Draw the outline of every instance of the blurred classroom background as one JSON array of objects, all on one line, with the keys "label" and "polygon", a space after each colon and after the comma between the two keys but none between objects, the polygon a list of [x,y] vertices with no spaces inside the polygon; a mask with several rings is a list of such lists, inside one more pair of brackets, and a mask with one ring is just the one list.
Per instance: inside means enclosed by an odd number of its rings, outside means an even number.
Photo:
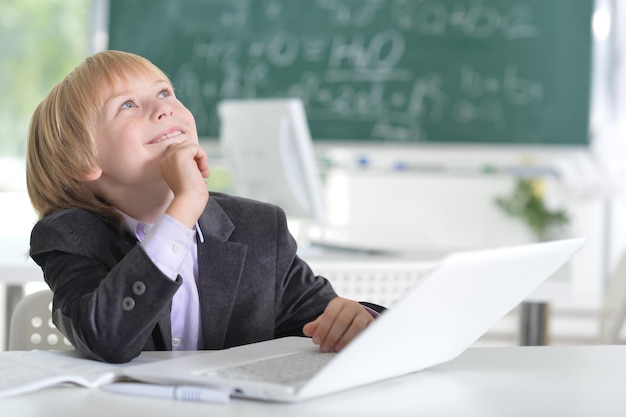
[{"label": "blurred classroom background", "polygon": [[[304,103],[321,187],[319,198],[324,203],[323,224],[293,215],[291,225],[303,248],[316,238],[331,245],[390,252],[444,254],[452,251],[518,244],[547,239],[586,236],[587,245],[558,274],[569,286],[546,292],[548,344],[603,344],[602,329],[608,305],[613,313],[626,301],[620,282],[620,261],[626,253],[626,66],[626,32],[618,23],[626,18],[626,5],[619,0],[542,1],[381,0],[292,2],[275,0],[230,1],[4,0],[0,5],[0,201],[0,351],[6,344],[6,323],[20,295],[45,287],[39,272],[27,259],[29,233],[36,217],[27,198],[24,175],[27,129],[33,109],[51,88],[88,54],[104,49],[126,49],[146,56],[169,73],[180,98],[195,114],[202,139],[211,159],[210,190],[239,193],[231,163],[220,145],[220,119],[215,106],[220,100],[297,97]],[[480,340],[485,345],[519,343],[519,311],[515,309]],[[607,342],[621,343],[620,336]]]}]

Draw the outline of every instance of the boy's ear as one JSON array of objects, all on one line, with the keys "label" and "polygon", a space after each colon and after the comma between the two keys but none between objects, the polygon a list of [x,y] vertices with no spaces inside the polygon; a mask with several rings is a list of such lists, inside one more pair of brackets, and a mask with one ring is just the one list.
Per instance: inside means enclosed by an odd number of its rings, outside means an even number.
[{"label": "boy's ear", "polygon": [[77,178],[79,181],[86,182],[90,182],[98,180],[101,176],[103,172],[101,168],[97,166],[94,166],[88,171]]}]

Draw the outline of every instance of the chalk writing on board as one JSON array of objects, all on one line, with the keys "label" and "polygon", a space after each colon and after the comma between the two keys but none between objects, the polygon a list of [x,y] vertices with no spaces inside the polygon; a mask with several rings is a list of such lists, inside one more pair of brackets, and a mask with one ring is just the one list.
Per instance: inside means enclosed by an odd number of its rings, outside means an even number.
[{"label": "chalk writing on board", "polygon": [[[569,140],[584,141],[587,134],[585,120],[574,126],[555,126],[553,122],[561,113],[576,121],[587,111],[585,86],[588,81],[588,49],[584,48],[588,33],[583,25],[591,12],[583,7],[575,10],[569,26],[561,23],[564,35],[554,23],[562,12],[541,0],[313,0],[302,2],[279,0],[222,0],[186,2],[178,0],[166,3],[165,21],[179,19],[180,27],[164,36],[174,38],[175,58],[159,58],[163,48],[155,50],[147,56],[169,73],[181,98],[196,116],[199,130],[203,136],[217,137],[219,128],[215,107],[220,100],[234,98],[298,97],[303,100],[313,137],[324,139],[362,139],[399,142],[483,140],[487,142],[532,142]],[[567,55],[560,42],[569,36],[582,47],[578,54]],[[567,85],[562,83],[565,62],[573,70],[564,75],[575,77]],[[559,54],[559,61],[551,62],[546,52]],[[199,10],[186,9],[190,3]],[[585,0],[590,10],[593,0]],[[582,92],[572,92],[580,85]]]},{"label": "chalk writing on board", "polygon": [[[501,12],[480,2],[472,2],[463,8],[459,2],[452,7],[436,1],[418,1],[396,2],[390,13],[392,26],[378,31],[358,31],[372,24],[385,5],[382,0],[356,3],[320,0],[315,3],[328,12],[328,20],[337,27],[351,29],[347,32],[305,37],[298,33],[279,29],[259,39],[222,37],[217,34],[211,38],[196,37],[192,49],[191,66],[183,65],[176,77],[191,105],[200,107],[196,114],[207,115],[211,112],[200,103],[234,97],[264,97],[268,91],[277,96],[296,96],[303,99],[309,119],[330,123],[348,119],[370,124],[369,137],[391,141],[428,140],[428,135],[421,127],[423,119],[428,123],[441,123],[447,120],[461,126],[478,122],[496,127],[506,122],[503,105],[526,106],[541,100],[543,87],[539,81],[524,77],[514,63],[486,71],[476,67],[470,62],[459,62],[447,79],[435,70],[419,73],[402,61],[407,54],[407,38],[413,32],[432,37],[456,31],[460,36],[479,39],[499,36],[508,39],[530,38],[538,36],[539,31],[533,20],[532,8],[523,4],[514,4]],[[270,79],[274,71],[291,67],[305,61],[312,65],[312,71],[304,70],[289,82],[282,83],[282,91],[271,85]],[[233,28],[250,24],[244,2],[239,2],[239,6],[224,12],[219,19],[222,25]],[[267,19],[281,19],[280,3],[271,3],[266,9]],[[202,83],[192,68],[216,72],[216,76]],[[446,91],[445,82],[452,83],[461,94],[451,98]],[[213,121],[202,119],[198,121],[202,131]]]}]

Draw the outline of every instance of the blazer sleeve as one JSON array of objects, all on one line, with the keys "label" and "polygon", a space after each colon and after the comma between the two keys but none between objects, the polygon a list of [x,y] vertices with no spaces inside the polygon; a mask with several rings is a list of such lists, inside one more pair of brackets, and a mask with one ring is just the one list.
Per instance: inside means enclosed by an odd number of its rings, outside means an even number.
[{"label": "blazer sleeve", "polygon": [[[291,335],[302,335],[302,327],[322,313],[330,300],[337,296],[329,282],[325,278],[316,276],[306,263],[297,254],[297,244],[289,231],[285,212],[279,207],[273,204],[213,192],[209,201],[211,218],[201,218],[201,227],[205,236],[210,235],[226,244],[241,245],[244,254],[239,261],[241,269],[235,272],[236,276],[222,279],[238,279],[237,291],[227,333],[225,346],[229,346]],[[211,263],[223,262],[222,258],[227,257],[226,251],[218,251],[214,245],[210,252],[224,254],[219,260],[213,258]],[[234,262],[231,256],[228,262]]]},{"label": "blazer sleeve", "polygon": [[321,276],[316,276],[307,263],[297,255],[297,246],[293,237],[288,231],[285,214],[281,209],[277,209],[277,273],[276,292],[278,301],[277,306],[278,310],[276,328],[276,336],[280,337],[288,335],[302,335],[302,327],[307,323],[317,318],[324,310],[330,301],[337,296],[329,281]]},{"label": "blazer sleeve", "polygon": [[31,234],[31,256],[42,268],[45,280],[53,291],[53,322],[80,352],[89,357],[108,362],[126,362],[139,355],[152,335],[162,314],[169,314],[170,300],[181,283],[167,278],[151,261],[140,246],[131,239],[125,239],[116,228],[91,213],[76,209],[59,211],[43,219],[35,225]]},{"label": "blazer sleeve", "polygon": [[[253,240],[245,241],[248,251],[247,262],[255,266],[254,271],[261,271],[260,264],[255,260],[268,258],[268,253],[273,253],[274,266],[275,326],[274,337],[280,337],[296,335],[303,336],[302,329],[305,324],[316,319],[325,309],[330,301],[337,296],[331,284],[326,278],[316,275],[306,262],[297,255],[297,245],[294,238],[289,232],[285,213],[280,207],[256,202],[254,207],[255,217],[258,221],[253,223],[240,221],[240,216],[235,216],[235,221],[238,225],[237,229],[245,230],[244,236],[255,236]],[[383,312],[383,307],[369,303],[361,303],[371,309],[374,317]],[[257,287],[256,294],[260,296],[265,290]]]}]

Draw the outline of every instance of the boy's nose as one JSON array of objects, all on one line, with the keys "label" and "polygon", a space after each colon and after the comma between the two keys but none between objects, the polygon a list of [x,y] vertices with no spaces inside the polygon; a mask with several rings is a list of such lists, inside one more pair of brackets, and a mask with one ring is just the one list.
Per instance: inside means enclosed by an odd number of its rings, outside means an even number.
[{"label": "boy's nose", "polygon": [[166,117],[174,115],[173,114],[173,107],[168,104],[162,102],[158,102],[155,107],[153,113],[157,120],[161,120]]},{"label": "boy's nose", "polygon": [[173,111],[171,109],[168,111],[161,111],[156,114],[158,114],[157,119],[160,120],[168,116],[172,116],[173,115]]}]

